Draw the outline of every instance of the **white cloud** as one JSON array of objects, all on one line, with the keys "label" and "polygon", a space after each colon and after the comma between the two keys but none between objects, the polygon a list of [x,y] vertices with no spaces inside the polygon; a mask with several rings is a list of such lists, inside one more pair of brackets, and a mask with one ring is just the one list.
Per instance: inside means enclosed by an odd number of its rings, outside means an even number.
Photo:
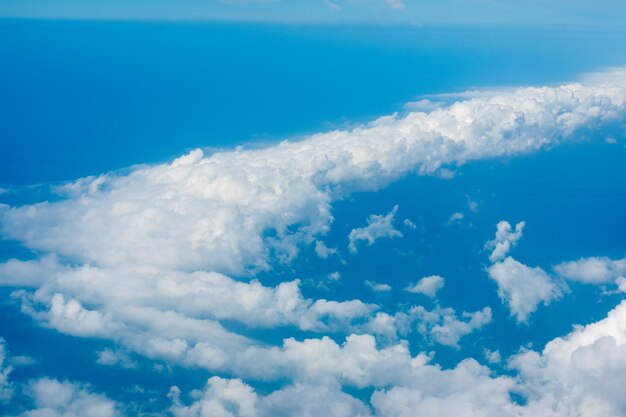
[{"label": "white cloud", "polygon": [[454,212],[450,217],[448,221],[448,223],[455,223],[459,222],[464,219],[464,214],[460,212]]},{"label": "white cloud", "polygon": [[117,417],[121,416],[116,403],[101,395],[92,393],[85,387],[68,382],[62,382],[48,378],[42,378],[30,383],[28,391],[34,400],[36,408],[23,413],[20,417],[76,417],[80,416],[99,417]]},{"label": "white cloud", "polygon": [[527,323],[531,314],[535,312],[540,303],[547,305],[562,296],[562,288],[544,270],[527,266],[507,255],[511,248],[516,245],[522,236],[525,222],[518,222],[514,230],[508,221],[500,221],[497,225],[495,239],[487,242],[484,248],[492,248],[493,250],[489,258],[493,263],[487,270],[489,277],[497,284],[499,297],[509,308],[511,315],[515,317],[518,323]]},{"label": "white cloud", "polygon": [[554,271],[562,277],[572,281],[580,282],[590,284],[603,284],[613,282],[622,275],[626,273],[626,258],[618,260],[612,260],[606,257],[591,257],[589,258],[582,258],[575,261],[564,262],[559,264],[554,267]]},{"label": "white cloud", "polygon": [[336,255],[338,251],[337,250],[336,248],[328,248],[323,241],[317,240],[315,243],[315,251],[319,258],[326,259],[332,255]]},{"label": "white cloud", "polygon": [[391,291],[392,287],[388,284],[382,283],[377,283],[369,280],[365,280],[364,282],[366,286],[370,288],[372,291],[377,292],[387,292]]},{"label": "white cloud", "polygon": [[407,218],[403,220],[403,224],[407,227],[411,229],[416,229],[417,226],[416,225],[414,222]]},{"label": "white cloud", "polygon": [[137,363],[130,358],[130,356],[124,352],[119,350],[114,350],[107,348],[101,351],[97,352],[97,363],[102,365],[113,366],[119,366],[123,368],[130,369],[137,368]]},{"label": "white cloud", "polygon": [[524,221],[517,223],[514,230],[512,228],[509,222],[505,221],[500,221],[497,225],[497,229],[495,239],[487,242],[485,248],[493,250],[489,257],[490,262],[495,262],[504,259],[512,247],[516,245],[519,240],[522,236],[525,225]]},{"label": "white cloud", "polygon": [[5,340],[0,337],[0,403],[8,401],[12,397],[13,393],[13,389],[11,381],[9,379],[9,375],[12,370],[12,366],[9,365],[8,354]]},{"label": "white cloud", "polygon": [[196,400],[188,406],[184,405],[180,399],[180,392],[177,387],[173,387],[169,394],[172,399],[172,405],[169,411],[176,417],[280,417],[305,416],[360,417],[365,417],[371,415],[366,405],[353,397],[344,393],[336,386],[294,385],[276,391],[266,396],[260,396],[249,386],[238,379],[229,380],[215,377],[209,379],[205,388]]},{"label": "white cloud", "polygon": [[444,278],[438,275],[431,275],[433,276],[428,276],[421,279],[415,284],[410,284],[405,290],[412,293],[416,293],[425,295],[431,298],[434,298],[439,290],[444,286],[445,282]]},{"label": "white cloud", "polygon": [[462,337],[482,328],[492,320],[492,313],[490,308],[486,307],[481,310],[471,313],[463,312],[461,316],[466,320],[459,319],[456,314],[455,310],[451,308],[442,308],[438,306],[432,311],[426,310],[423,306],[412,307],[409,314],[412,322],[416,322],[417,330],[431,340],[437,343],[444,345],[458,348],[459,341]]},{"label": "white cloud", "polygon": [[540,268],[529,267],[508,256],[503,261],[495,263],[487,269],[490,278],[495,281],[498,286],[498,294],[502,301],[508,305],[511,315],[515,317],[518,323],[526,323],[531,315],[537,308],[540,303],[547,305],[552,301],[561,297],[562,292],[549,275]]},{"label": "white cloud", "polygon": [[497,350],[492,351],[486,348],[482,350],[485,357],[485,358],[489,363],[494,364],[500,363],[502,360],[500,352]]},{"label": "white cloud", "polygon": [[393,224],[395,215],[398,209],[397,205],[386,215],[377,215],[373,214],[368,217],[367,222],[367,226],[362,228],[356,228],[351,230],[348,236],[349,242],[349,250],[354,253],[358,252],[357,242],[362,241],[366,241],[368,246],[373,244],[377,240],[383,238],[387,238],[402,237],[402,233],[394,228]]}]

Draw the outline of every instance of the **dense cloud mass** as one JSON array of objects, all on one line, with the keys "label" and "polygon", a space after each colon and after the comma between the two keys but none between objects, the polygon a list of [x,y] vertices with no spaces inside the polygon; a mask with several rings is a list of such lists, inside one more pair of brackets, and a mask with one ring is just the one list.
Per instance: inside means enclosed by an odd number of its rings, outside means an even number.
[{"label": "dense cloud mass", "polygon": [[[129,174],[113,173],[81,179],[58,188],[60,200],[17,207],[0,206],[1,234],[42,255],[34,260],[10,260],[0,265],[0,284],[22,289],[13,293],[24,311],[44,326],[76,337],[95,337],[113,341],[120,349],[182,366],[197,367],[236,378],[213,377],[192,404],[182,400],[178,388],[172,388],[170,413],[176,416],[247,416],[315,415],[342,416],[550,416],[623,415],[626,407],[614,387],[621,386],[626,365],[626,304],[620,304],[607,318],[549,343],[542,352],[523,351],[508,360],[515,376],[494,376],[490,369],[469,358],[450,369],[442,369],[423,353],[412,353],[404,336],[417,331],[429,342],[458,348],[461,338],[486,326],[492,319],[491,307],[458,314],[450,307],[399,306],[395,312],[356,299],[341,301],[304,298],[296,277],[271,287],[254,278],[278,263],[289,264],[305,246],[311,246],[322,259],[338,252],[321,241],[332,225],[332,203],[357,190],[375,190],[408,173],[431,175],[472,160],[523,154],[573,140],[589,130],[624,121],[626,101],[625,72],[620,70],[581,84],[486,93],[431,111],[388,116],[357,128],[314,135],[299,142],[285,142],[260,150],[235,150],[206,156],[198,149],[167,164],[135,167]],[[519,322],[527,322],[540,303],[547,304],[563,295],[562,285],[542,269],[529,267],[506,255],[522,236],[524,225],[500,222],[493,242],[488,275],[497,285],[499,295]],[[115,403],[76,385],[43,378],[30,385],[37,407],[28,416],[118,415]],[[599,258],[555,266],[555,272],[566,279],[597,283],[612,280],[619,284],[624,262]],[[402,236],[393,226],[398,206],[386,215],[370,215],[365,226],[350,231],[348,249],[357,256],[359,247],[381,238]],[[313,334],[304,338],[286,338],[273,346],[227,328],[226,321],[251,329],[295,329]],[[431,275],[408,289],[434,298],[445,280]],[[266,395],[258,394],[244,379],[290,381],[282,388]],[[368,405],[341,390],[346,386],[375,389]],[[99,353],[98,361],[113,365],[122,358],[113,351]],[[0,393],[8,388],[3,353],[0,349]],[[525,406],[511,400],[511,393],[523,395]],[[392,289],[372,283],[371,287],[380,293]]]}]

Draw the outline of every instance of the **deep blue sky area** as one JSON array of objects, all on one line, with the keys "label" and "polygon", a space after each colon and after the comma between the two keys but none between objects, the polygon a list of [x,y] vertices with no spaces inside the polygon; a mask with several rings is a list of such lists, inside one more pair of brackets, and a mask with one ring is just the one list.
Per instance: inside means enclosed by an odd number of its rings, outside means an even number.
[{"label": "deep blue sky area", "polygon": [[269,25],[255,24],[32,20],[0,20],[0,92],[0,187],[66,180],[143,163],[163,161],[194,147],[231,147],[236,144],[267,142],[333,128],[402,110],[402,105],[424,94],[458,92],[472,87],[547,84],[574,79],[582,73],[625,63],[626,31],[543,28],[418,28],[407,26],[361,26]]}]

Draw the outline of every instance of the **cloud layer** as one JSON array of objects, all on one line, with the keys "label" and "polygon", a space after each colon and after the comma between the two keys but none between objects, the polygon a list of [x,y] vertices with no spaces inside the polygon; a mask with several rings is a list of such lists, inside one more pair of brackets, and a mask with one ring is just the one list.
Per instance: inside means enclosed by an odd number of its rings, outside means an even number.
[{"label": "cloud layer", "polygon": [[[626,72],[618,71],[585,83],[484,93],[433,111],[391,115],[354,129],[328,132],[258,150],[235,150],[206,156],[198,149],[167,164],[133,167],[129,173],[110,173],[82,179],[58,188],[59,200],[16,207],[0,206],[1,234],[42,255],[35,260],[10,260],[0,265],[0,284],[23,288],[13,294],[24,310],[42,325],[70,335],[110,339],[123,349],[150,358],[244,378],[290,381],[286,387],[263,397],[240,379],[212,378],[199,399],[187,406],[173,389],[171,413],[177,416],[214,415],[287,415],[301,409],[301,414],[407,416],[419,414],[449,416],[471,409],[481,416],[538,415],[555,408],[562,389],[585,411],[589,400],[608,413],[625,411],[621,399],[608,395],[578,394],[573,375],[593,375],[584,365],[590,348],[606,353],[598,361],[611,360],[616,369],[623,367],[623,303],[605,320],[619,324],[590,326],[549,344],[542,353],[527,351],[511,360],[520,377],[497,376],[473,359],[466,359],[452,369],[443,370],[422,353],[412,353],[403,337],[415,330],[431,342],[458,348],[461,338],[492,321],[491,308],[459,314],[446,307],[400,306],[391,312],[358,300],[309,299],[303,296],[295,277],[272,287],[254,279],[256,272],[292,262],[304,247],[312,247],[323,258],[338,253],[320,242],[333,223],[332,203],[356,191],[377,189],[411,172],[427,175],[473,160],[524,154],[576,139],[585,132],[625,120]],[[506,255],[522,235],[523,224],[499,223],[488,273],[498,286],[498,292],[518,321],[525,322],[541,302],[547,304],[561,295],[561,290],[543,270],[526,266]],[[43,378],[31,386],[39,408],[56,416],[71,413],[111,416],[117,413],[114,403],[70,384]],[[393,227],[397,206],[386,215],[371,215],[364,227],[351,230],[347,248],[356,254],[359,244],[402,235]],[[288,338],[271,345],[227,328],[227,320],[249,329],[293,328],[314,334],[303,339]],[[341,390],[345,385],[374,388],[370,408]],[[432,277],[413,288],[433,298],[444,281]],[[570,279],[600,275],[577,272],[572,264],[555,268]],[[552,364],[560,358],[580,366],[571,375]],[[522,392],[529,400],[524,407],[510,400],[511,391]],[[536,393],[541,378],[549,378],[548,391]],[[115,358],[107,353],[100,360],[110,362]],[[598,336],[592,347],[586,342]]]}]

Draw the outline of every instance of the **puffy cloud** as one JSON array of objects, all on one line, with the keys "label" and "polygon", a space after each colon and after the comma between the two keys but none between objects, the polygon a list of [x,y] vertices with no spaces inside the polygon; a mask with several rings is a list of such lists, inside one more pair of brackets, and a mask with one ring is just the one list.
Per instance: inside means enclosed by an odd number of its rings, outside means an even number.
[{"label": "puffy cloud", "polygon": [[554,271],[560,276],[572,281],[580,282],[590,284],[600,284],[609,283],[616,280],[621,276],[626,273],[626,258],[618,260],[612,260],[606,257],[591,257],[589,258],[582,258],[576,261],[563,262],[554,267]]},{"label": "puffy cloud", "polygon": [[356,228],[351,230],[348,236],[349,242],[349,250],[354,253],[358,252],[357,243],[359,241],[366,241],[368,246],[373,244],[377,240],[383,238],[401,237],[402,233],[394,228],[393,224],[395,215],[398,209],[397,205],[386,215],[370,215],[367,220],[367,226],[362,228]]},{"label": "puffy cloud", "polygon": [[7,401],[12,397],[13,393],[13,389],[11,381],[9,379],[9,375],[12,371],[12,367],[8,363],[8,355],[7,350],[6,343],[4,339],[0,337],[0,403]]},{"label": "puffy cloud", "polygon": [[519,372],[519,391],[527,397],[526,415],[539,417],[548,416],[581,416],[589,417],[612,416],[616,417],[626,415],[626,400],[623,395],[623,385],[626,381],[626,301],[622,301],[606,318],[586,326],[580,326],[564,337],[554,339],[546,345],[542,352],[528,351],[522,352],[510,360],[510,366]]},{"label": "puffy cloud", "polygon": [[515,246],[522,236],[525,225],[524,221],[517,223],[514,230],[508,221],[500,221],[497,225],[497,229],[495,239],[487,242],[485,247],[493,250],[489,257],[490,262],[495,262],[504,259],[509,252],[512,246]]},{"label": "puffy cloud", "polygon": [[365,285],[375,292],[387,292],[391,291],[392,287],[388,284],[382,283],[377,283],[369,280],[365,280],[367,281],[364,281]]},{"label": "puffy cloud", "polygon": [[525,323],[540,303],[547,305],[552,301],[561,297],[562,291],[547,273],[540,268],[529,267],[508,256],[502,261],[494,264],[487,269],[489,276],[498,286],[498,295],[509,307],[511,315],[515,317],[518,323]]},{"label": "puffy cloud", "polygon": [[32,382],[29,386],[29,393],[34,400],[36,408],[23,413],[20,417],[76,417],[80,416],[101,417],[119,417],[121,416],[116,403],[101,395],[92,393],[85,387],[68,382],[61,382],[57,380],[48,378],[42,378]]},{"label": "puffy cloud", "polygon": [[412,293],[422,294],[427,296],[431,298],[434,298],[439,290],[444,286],[445,282],[444,278],[438,275],[431,275],[433,276],[428,276],[421,279],[415,284],[410,284],[405,290]]},{"label": "puffy cloud", "polygon": [[436,368],[425,368],[424,373],[415,379],[412,383],[374,392],[371,402],[378,417],[407,417],[418,416],[441,417],[456,416],[507,417],[520,416],[521,407],[510,400],[510,392],[515,386],[514,379],[504,376],[492,378],[489,369],[480,365],[474,359],[469,359],[462,362],[453,369],[449,370],[443,370]]},{"label": "puffy cloud", "polygon": [[454,309],[450,308],[442,308],[438,306],[432,311],[427,310],[421,306],[411,308],[410,313],[411,321],[416,323],[418,331],[433,341],[440,344],[453,347],[458,347],[459,340],[464,336],[482,328],[492,320],[492,312],[490,308],[486,307],[481,310],[472,313],[464,312],[461,315],[464,320],[458,318]]},{"label": "puffy cloud", "polygon": [[501,363],[502,359],[500,352],[497,350],[492,351],[486,348],[482,350],[485,357],[485,358],[489,363],[494,364]]},{"label": "puffy cloud", "polygon": [[176,417],[255,417],[259,415],[257,412],[258,404],[258,398],[253,389],[238,379],[228,380],[217,377],[213,377],[208,380],[206,388],[201,397],[190,406],[184,406],[180,400],[180,390],[176,387],[172,387],[169,395],[173,403],[169,411]]},{"label": "puffy cloud", "polygon": [[276,391],[266,396],[260,396],[248,385],[237,379],[228,380],[217,377],[213,377],[208,380],[207,385],[194,402],[187,406],[180,401],[180,393],[177,387],[171,388],[170,395],[173,403],[169,411],[176,417],[279,417],[302,416],[363,417],[371,415],[366,405],[353,397],[344,393],[336,386],[293,385]]},{"label": "puffy cloud", "polygon": [[514,230],[508,221],[500,221],[497,225],[495,239],[488,241],[485,248],[494,248],[489,258],[494,263],[487,268],[488,276],[498,285],[498,294],[500,298],[509,308],[511,315],[515,317],[518,323],[526,323],[531,315],[537,308],[540,303],[546,305],[562,296],[562,288],[542,269],[537,267],[533,268],[523,264],[507,255],[512,246],[516,245],[523,233],[525,222],[518,222]]},{"label": "puffy cloud", "polygon": [[138,366],[136,362],[132,360],[129,355],[122,351],[118,350],[114,350],[107,348],[101,351],[97,352],[97,363],[102,365],[113,366],[119,366],[123,368],[130,369],[135,368]]},{"label": "puffy cloud", "polygon": [[338,251],[337,250],[336,248],[331,248],[327,246],[326,245],[323,241],[317,240],[315,244],[315,251],[319,258],[325,259],[333,255],[336,255]]}]

